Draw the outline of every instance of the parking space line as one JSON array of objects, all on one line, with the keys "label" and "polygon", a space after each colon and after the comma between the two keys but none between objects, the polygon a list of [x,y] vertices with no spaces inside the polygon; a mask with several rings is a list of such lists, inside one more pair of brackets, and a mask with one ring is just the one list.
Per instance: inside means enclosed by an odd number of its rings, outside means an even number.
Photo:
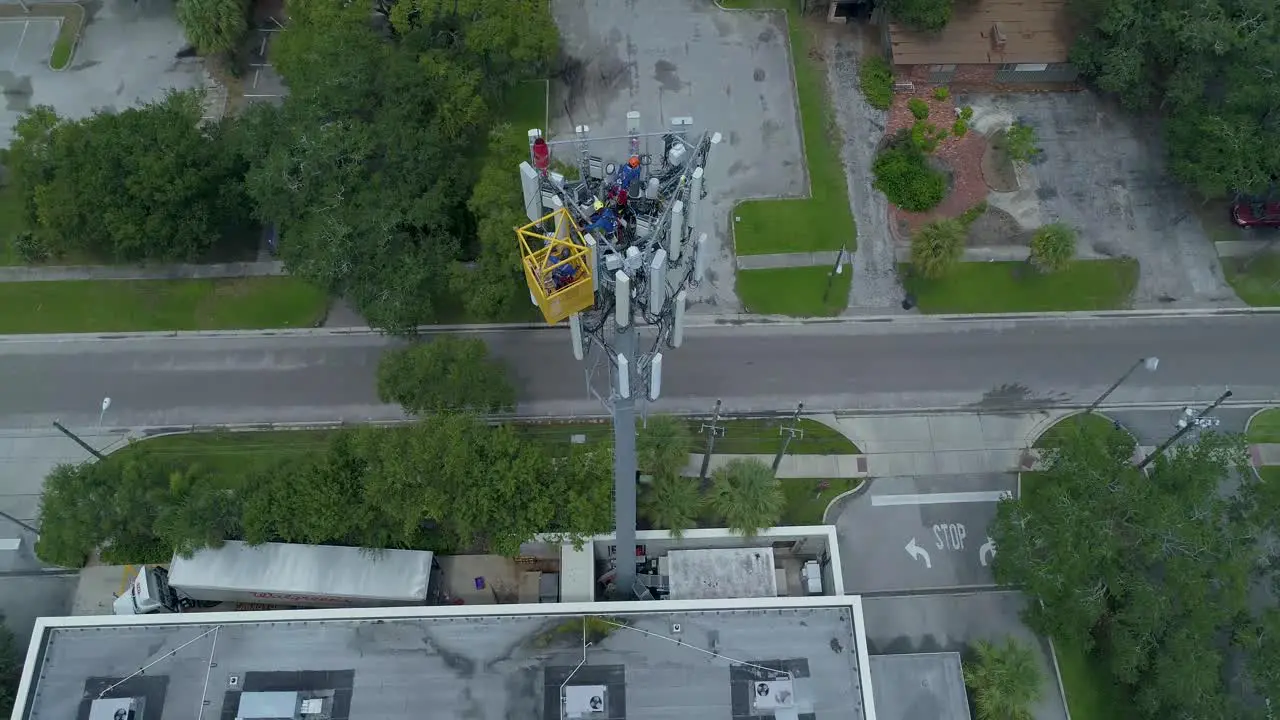
[{"label": "parking space line", "polygon": [[16,45],[10,62],[9,71],[13,73],[21,53],[21,49],[30,25],[30,21],[26,19],[23,23],[23,29],[18,44]]},{"label": "parking space line", "polygon": [[1009,491],[979,491],[973,492],[886,495],[872,496],[871,501],[872,506],[891,506],[985,502],[997,502],[1012,495]]}]

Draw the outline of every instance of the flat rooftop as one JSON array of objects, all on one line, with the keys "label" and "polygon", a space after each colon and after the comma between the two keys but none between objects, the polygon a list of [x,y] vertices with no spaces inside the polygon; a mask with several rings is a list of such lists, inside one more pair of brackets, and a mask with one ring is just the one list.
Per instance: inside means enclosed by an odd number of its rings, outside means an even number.
[{"label": "flat rooftop", "polygon": [[[805,720],[862,720],[864,716],[855,627],[849,606],[734,610],[658,611],[594,616],[585,625],[590,643],[583,666],[582,615],[490,615],[372,619],[306,619],[264,622],[235,621],[224,624],[134,624],[47,628],[42,654],[36,658],[29,718],[86,719],[91,699],[148,664],[146,671],[109,691],[103,697],[147,697],[142,720],[233,720],[242,692],[296,690],[328,699],[333,720],[349,718],[472,720],[559,720],[561,683],[606,687],[605,712],[591,715],[597,720],[686,720],[691,717],[761,719],[750,703],[758,682],[793,675],[796,717]],[[599,618],[625,623],[620,629]]]},{"label": "flat rooftop", "polygon": [[953,652],[918,654],[878,655],[869,657],[869,668],[875,693],[877,720],[971,720],[963,678],[960,654]]}]

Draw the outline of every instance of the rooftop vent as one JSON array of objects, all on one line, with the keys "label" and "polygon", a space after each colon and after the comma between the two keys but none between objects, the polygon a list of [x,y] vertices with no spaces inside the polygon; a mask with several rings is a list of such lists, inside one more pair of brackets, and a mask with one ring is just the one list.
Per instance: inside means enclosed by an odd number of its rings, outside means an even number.
[{"label": "rooftop vent", "polygon": [[580,686],[568,685],[564,687],[562,700],[565,720],[578,720],[595,717],[603,717],[606,705],[605,701],[606,689],[604,685]]},{"label": "rooftop vent", "polygon": [[772,711],[794,707],[795,702],[793,682],[788,680],[760,681],[755,684],[755,690],[753,700],[753,705],[756,710],[765,710]]}]

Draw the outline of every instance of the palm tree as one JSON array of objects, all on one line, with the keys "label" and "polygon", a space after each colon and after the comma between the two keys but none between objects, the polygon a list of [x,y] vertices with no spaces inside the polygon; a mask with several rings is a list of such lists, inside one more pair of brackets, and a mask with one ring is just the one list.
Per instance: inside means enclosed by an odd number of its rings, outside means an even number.
[{"label": "palm tree", "polygon": [[1039,228],[1031,239],[1029,260],[1036,269],[1042,272],[1056,272],[1069,266],[1074,259],[1076,251],[1076,233],[1072,227],[1063,223],[1054,223]]},{"label": "palm tree", "polygon": [[637,441],[637,452],[640,471],[649,473],[657,478],[670,477],[678,477],[688,464],[693,442],[687,422],[680,418],[669,415],[656,415],[649,418],[644,427],[640,429]]},{"label": "palm tree", "polygon": [[945,219],[929,223],[920,228],[911,240],[910,254],[912,269],[925,278],[934,279],[942,277],[952,270],[962,257],[968,230],[963,223],[955,219]]},{"label": "palm tree", "polygon": [[639,508],[642,515],[657,529],[667,529],[677,540],[683,536],[684,531],[694,526],[703,503],[697,480],[674,475],[659,476],[642,490],[640,497]]},{"label": "palm tree", "polygon": [[712,510],[724,520],[728,528],[747,536],[754,536],[762,529],[774,526],[781,517],[784,501],[780,482],[774,475],[770,466],[758,460],[739,458],[730,461],[713,473],[709,502]]},{"label": "palm tree", "polygon": [[963,670],[964,679],[971,692],[978,720],[1032,720],[1031,706],[1040,699],[1042,682],[1040,671],[1032,648],[1019,642],[1014,637],[1008,637],[1002,646],[980,640],[973,645],[973,661],[964,663]]}]

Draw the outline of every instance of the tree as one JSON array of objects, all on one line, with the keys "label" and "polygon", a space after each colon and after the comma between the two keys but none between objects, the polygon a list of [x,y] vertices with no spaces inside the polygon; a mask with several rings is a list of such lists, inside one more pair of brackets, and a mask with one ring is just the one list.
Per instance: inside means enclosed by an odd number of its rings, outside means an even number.
[{"label": "tree", "polygon": [[972,694],[978,720],[1032,720],[1032,707],[1042,695],[1042,678],[1033,649],[1011,637],[1007,637],[1001,646],[981,639],[973,645],[973,661],[964,663],[963,670],[964,679]]},{"label": "tree", "polygon": [[24,655],[13,633],[4,622],[4,616],[0,613],[0,714],[12,714],[24,663]]},{"label": "tree", "polygon": [[199,550],[210,547],[220,547],[227,539],[241,537],[240,523],[241,517],[240,497],[231,489],[220,484],[212,477],[193,466],[169,471],[169,496],[159,509],[155,529],[167,549],[171,548],[174,553],[189,557]]},{"label": "tree", "polygon": [[209,55],[234,51],[248,30],[247,14],[248,9],[244,0],[178,0],[175,7],[176,14],[187,38],[201,54]]},{"label": "tree", "polygon": [[487,0],[398,0],[391,9],[390,20],[396,31],[404,35],[417,31],[447,38],[444,49],[453,54],[465,54],[486,75],[510,77],[517,80],[544,76],[559,50],[559,36],[554,20],[549,17],[546,4],[538,0],[514,0],[502,3],[494,3]]},{"label": "tree", "polygon": [[649,418],[639,431],[637,441],[637,454],[640,472],[646,472],[656,477],[678,477],[689,462],[689,457],[693,447],[693,439],[687,422],[681,418],[669,415],[656,415]]},{"label": "tree", "polygon": [[1011,159],[1018,162],[1028,162],[1032,160],[1042,151],[1038,144],[1038,137],[1034,127],[1020,122],[1016,122],[1003,132],[1002,143],[1006,154]]},{"label": "tree", "polygon": [[104,563],[112,564],[168,562],[173,549],[157,531],[158,518],[170,502],[169,478],[174,466],[147,452],[134,452],[119,459],[74,465],[57,465],[46,479],[39,514],[40,535],[36,548],[37,556],[45,562],[66,567],[81,567],[94,550],[99,550]]},{"label": "tree", "polygon": [[613,525],[614,456],[611,448],[594,446],[573,446],[568,457],[552,458],[553,473],[564,486],[564,495],[558,504],[555,518],[545,530],[575,541],[612,531]]},{"label": "tree", "polygon": [[774,526],[781,518],[784,502],[780,481],[775,477],[769,465],[755,459],[735,458],[714,472],[712,478],[712,486],[708,500],[711,510],[724,520],[728,528],[747,536],[754,536],[762,529]]},{"label": "tree", "polygon": [[1248,0],[1227,0],[1206,4],[1180,0],[1156,10],[1142,0],[1072,0],[1071,9],[1081,30],[1071,52],[1071,62],[1102,91],[1115,94],[1127,106],[1135,110],[1158,108],[1167,118],[1165,141],[1173,175],[1210,197],[1238,190],[1247,193],[1269,192],[1280,169],[1280,117],[1275,112],[1280,95],[1273,78],[1280,66],[1280,18],[1270,5],[1263,10]]},{"label": "tree", "polygon": [[487,345],[479,338],[464,338],[452,335],[442,335],[431,341],[387,351],[379,363],[378,376],[378,393],[382,402],[398,402],[408,413],[416,415],[462,410],[489,412],[508,410],[514,407],[515,391],[508,377],[506,366],[500,361],[490,358]]},{"label": "tree", "polygon": [[918,31],[936,32],[945,28],[951,18],[953,4],[952,0],[886,0],[884,5],[892,19]]},{"label": "tree", "polygon": [[961,259],[965,246],[967,231],[963,223],[955,219],[945,219],[926,224],[913,236],[911,244],[911,259],[912,269],[923,277],[933,279],[942,277],[949,273]]},{"label": "tree", "polygon": [[[1024,480],[1021,498],[1001,502],[990,533],[999,550],[994,562],[998,582],[1019,586],[1032,598],[1027,617],[1036,630],[1098,654],[1115,681],[1130,689],[1142,718],[1194,717],[1215,718],[1240,717],[1222,681],[1226,650],[1220,638],[1229,636],[1247,607],[1249,582],[1258,563],[1257,530],[1242,502],[1253,494],[1240,438],[1207,434],[1156,459],[1148,476],[1133,466],[1133,439],[1121,430],[1082,430],[1058,435],[1046,453],[1044,471]],[[1232,498],[1221,490],[1244,483],[1244,490]],[[1189,656],[1197,658],[1194,663],[1176,661]]]},{"label": "tree", "polygon": [[22,127],[22,141],[10,153],[34,230],[43,245],[55,256],[75,252],[116,262],[196,260],[243,230],[247,215],[242,179],[244,167],[229,150],[223,126],[202,124],[201,94],[194,92],[174,93],[158,102],[118,113],[100,112],[78,121],[56,121],[47,108],[36,108]]},{"label": "tree", "polygon": [[1041,272],[1056,272],[1067,268],[1074,259],[1076,248],[1076,233],[1072,227],[1063,223],[1052,223],[1038,229],[1031,238],[1029,262]]},{"label": "tree", "polygon": [[639,499],[639,511],[655,528],[668,530],[677,539],[682,537],[685,530],[696,526],[703,501],[697,480],[676,475],[663,475],[657,477],[642,489]]}]

